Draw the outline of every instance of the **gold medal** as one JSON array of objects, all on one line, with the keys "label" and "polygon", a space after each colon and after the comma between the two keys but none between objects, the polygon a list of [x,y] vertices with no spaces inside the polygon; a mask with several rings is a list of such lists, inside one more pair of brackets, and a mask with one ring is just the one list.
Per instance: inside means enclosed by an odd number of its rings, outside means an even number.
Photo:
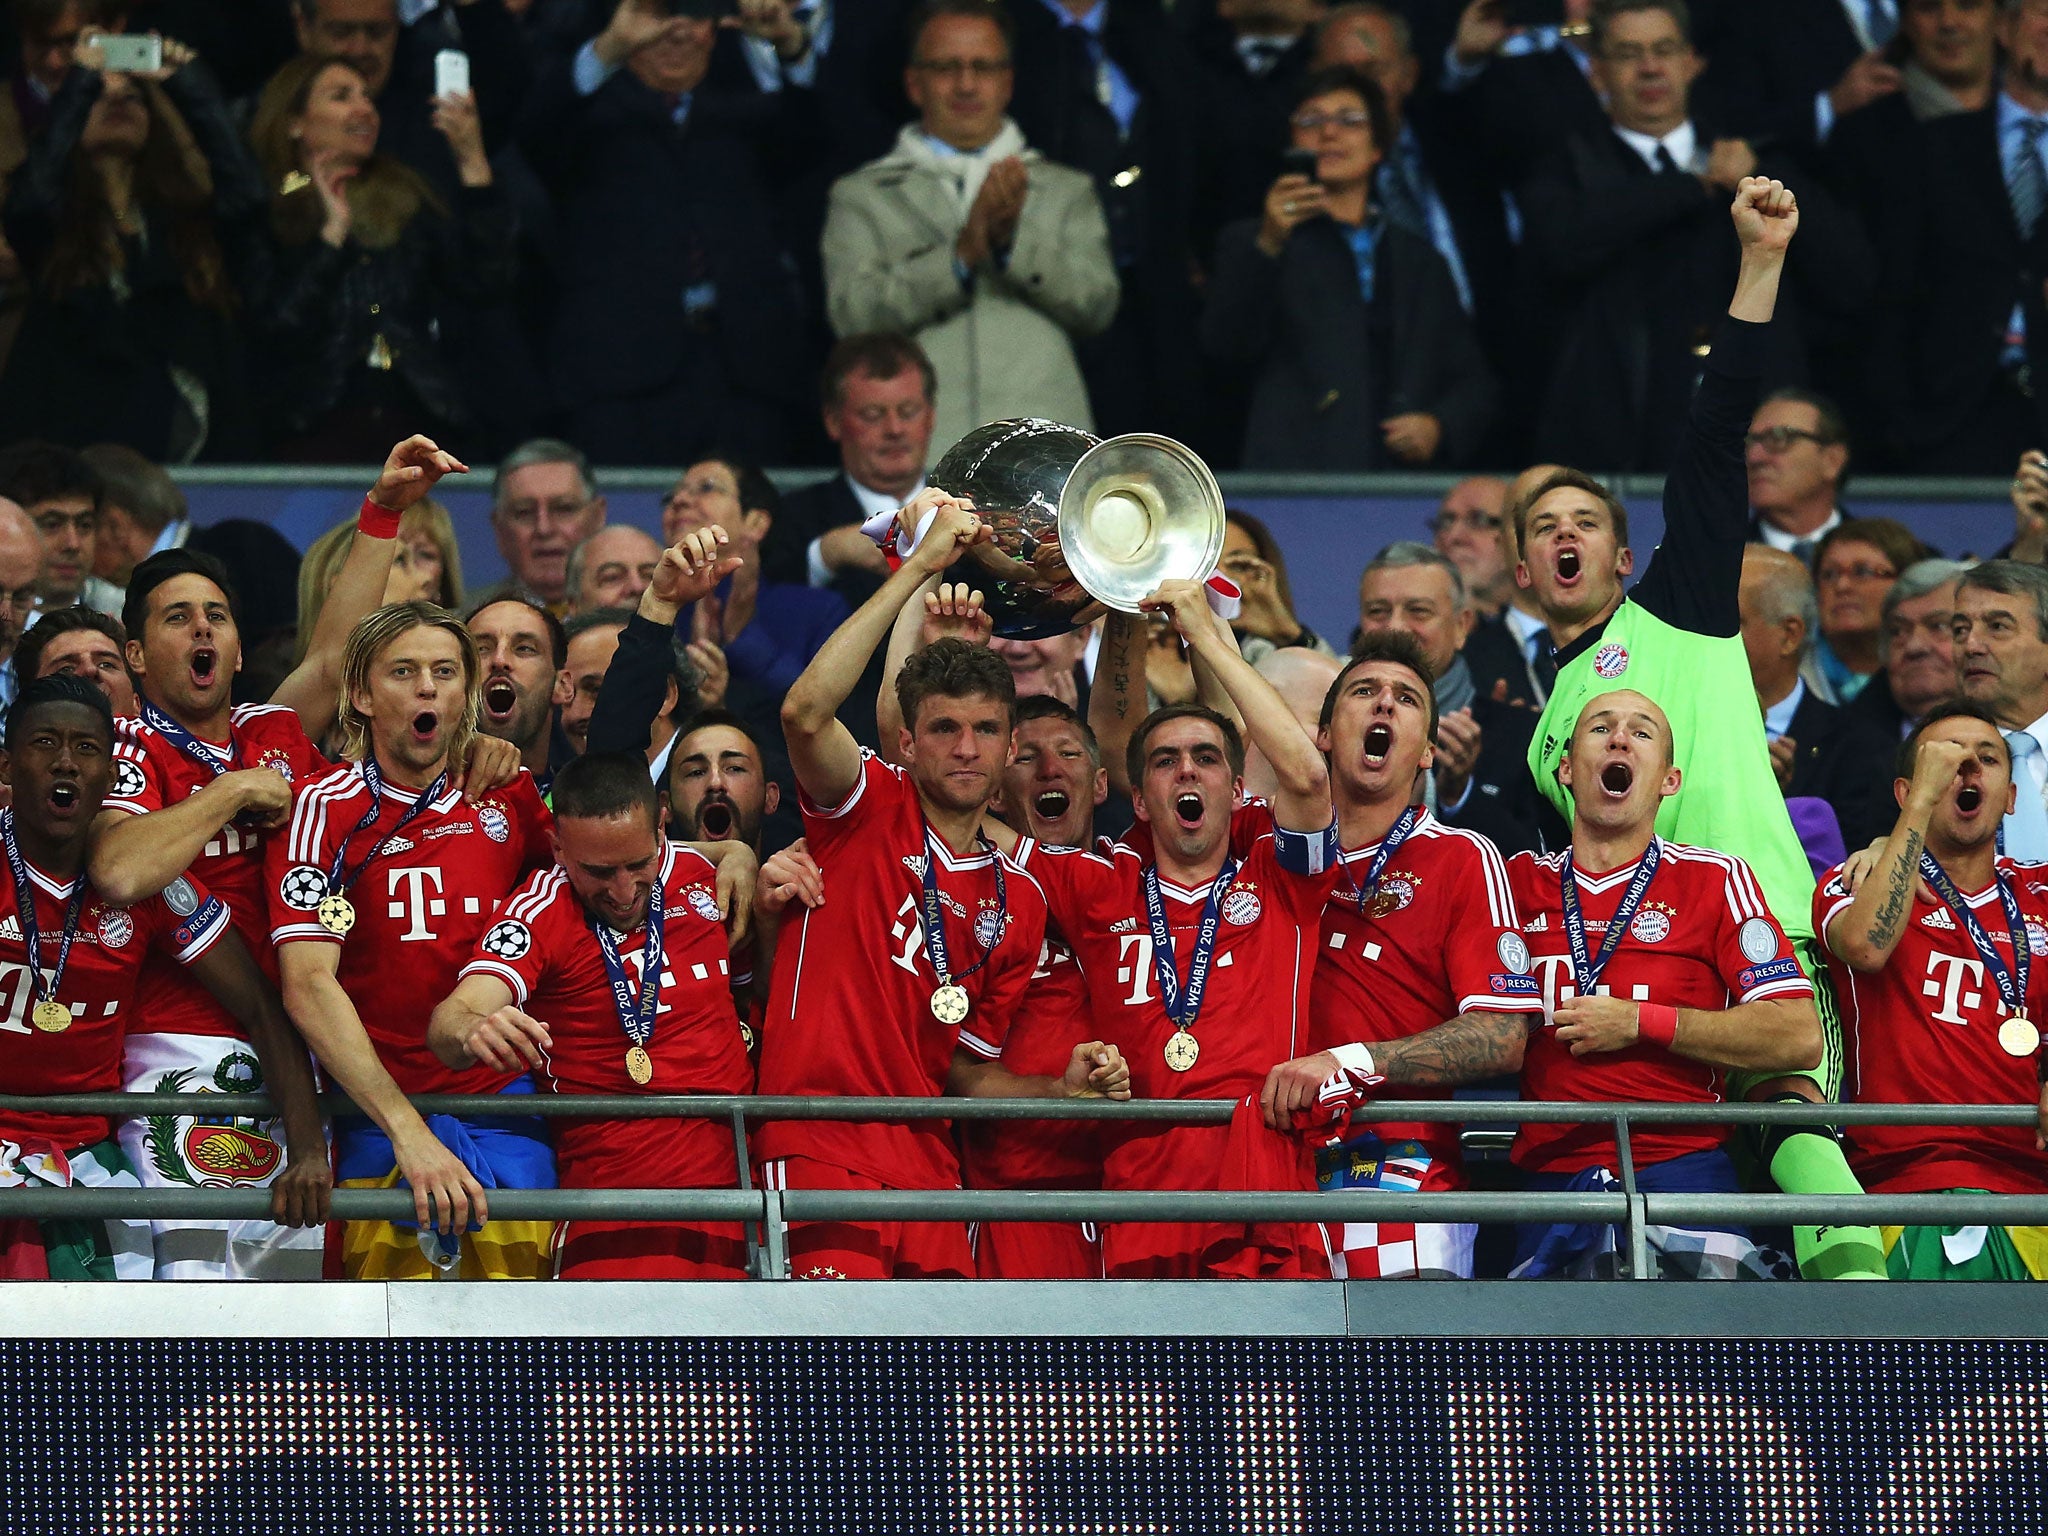
[{"label": "gold medal", "polygon": [[46,999],[37,1003],[32,1010],[31,1019],[37,1029],[50,1033],[60,1033],[69,1028],[73,1021],[73,1015],[66,1005],[54,999]]},{"label": "gold medal", "polygon": [[647,1051],[642,1046],[634,1045],[625,1053],[625,1064],[629,1075],[635,1083],[644,1086],[651,1082],[653,1074],[653,1064]]},{"label": "gold medal", "polygon": [[352,904],[346,896],[336,893],[323,897],[317,908],[317,915],[322,928],[339,937],[346,936],[355,924],[356,916]]},{"label": "gold medal", "polygon": [[1170,1069],[1176,1072],[1187,1072],[1196,1064],[1199,1054],[1199,1044],[1194,1034],[1183,1028],[1177,1028],[1164,1047],[1164,1058]]},{"label": "gold medal", "polygon": [[942,1023],[949,1025],[959,1025],[968,1017],[970,1010],[969,996],[965,988],[957,984],[949,982],[941,985],[931,994],[930,1005],[934,1017]]},{"label": "gold medal", "polygon": [[1997,1037],[2000,1048],[2012,1057],[2026,1057],[2035,1053],[2041,1042],[2040,1030],[2022,1013],[2016,1013],[2005,1020],[1999,1027]]},{"label": "gold medal", "polygon": [[752,1025],[743,1018],[739,1020],[739,1031],[744,1049],[750,1052],[754,1049],[756,1042],[756,1035]]}]

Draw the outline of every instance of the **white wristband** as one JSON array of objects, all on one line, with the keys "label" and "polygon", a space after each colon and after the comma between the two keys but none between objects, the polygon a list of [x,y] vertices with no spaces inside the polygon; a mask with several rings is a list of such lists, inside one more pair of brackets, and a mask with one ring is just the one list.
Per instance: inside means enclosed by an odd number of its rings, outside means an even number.
[{"label": "white wristband", "polygon": [[1353,1042],[1333,1047],[1331,1053],[1342,1069],[1370,1076],[1376,1075],[1375,1062],[1367,1046],[1363,1043]]}]

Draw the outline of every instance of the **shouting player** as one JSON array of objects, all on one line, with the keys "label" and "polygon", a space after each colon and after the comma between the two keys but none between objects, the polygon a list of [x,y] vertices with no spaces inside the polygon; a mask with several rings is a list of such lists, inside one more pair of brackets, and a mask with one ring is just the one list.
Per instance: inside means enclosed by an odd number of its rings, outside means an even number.
[{"label": "shouting player", "polygon": [[464,621],[477,645],[484,678],[479,732],[511,744],[545,800],[551,784],[555,709],[570,702],[571,687],[567,670],[567,640],[562,623],[536,594],[517,589],[474,607]]},{"label": "shouting player", "polygon": [[[1660,805],[1683,789],[1669,723],[1656,703],[1622,689],[1587,701],[1558,772],[1575,805],[1571,845],[1560,855],[1517,854],[1507,867],[1542,986],[1544,1015],[1527,1046],[1522,1071],[1523,1098],[1555,1101],[1712,1103],[1722,1099],[1723,1073],[1810,1071],[1822,1051],[1811,986],[1745,862],[1730,855],[1667,841],[1654,832]],[[1636,1184],[1650,1192],[1733,1192],[1738,1186],[1722,1126],[1632,1126]],[[1614,1126],[1524,1123],[1511,1155],[1535,1189],[1620,1189]],[[1519,1235],[1515,1275],[1587,1277],[1612,1274],[1614,1227],[1526,1224]],[[1758,1251],[1743,1230],[1653,1227],[1650,1235],[1661,1277],[1726,1278],[1761,1269]]]},{"label": "shouting player", "polygon": [[[349,760],[306,786],[294,805],[288,834],[268,841],[265,876],[286,1004],[328,1073],[369,1117],[336,1124],[336,1174],[348,1187],[410,1187],[420,1230],[418,1238],[381,1223],[347,1223],[342,1234],[342,1267],[348,1278],[418,1278],[459,1262],[454,1235],[487,1217],[485,1184],[552,1188],[554,1171],[543,1126],[531,1116],[423,1120],[404,1095],[426,1093],[531,1093],[529,1077],[484,1063],[459,1071],[442,1066],[427,1045],[428,1015],[499,919],[498,908],[528,873],[552,861],[550,818],[528,773],[473,805],[451,786],[452,765],[463,762],[477,727],[482,682],[475,643],[456,618],[430,603],[408,602],[378,608],[350,634],[344,657],[341,720]],[[549,1232],[544,1222],[485,1225],[458,1246],[465,1277],[541,1277]]]},{"label": "shouting player", "polygon": [[[182,877],[136,902],[116,902],[94,887],[86,869],[90,831],[116,773],[113,719],[103,693],[80,678],[58,675],[27,682],[8,713],[4,776],[12,792],[12,808],[0,812],[0,844],[8,867],[0,882],[0,1088],[11,1094],[112,1093],[121,1081],[123,1044],[146,963],[160,956],[192,972],[251,1042],[280,1101],[288,1154],[271,1185],[275,1221],[316,1230],[325,1219],[329,1181],[325,1143],[302,1047],[220,902],[200,884]],[[37,1113],[0,1115],[0,1185],[133,1185],[135,1175],[105,1116]],[[0,1274],[10,1278],[150,1278],[157,1269],[148,1224],[55,1219],[41,1223],[0,1223]],[[196,1159],[215,1156],[213,1140],[241,1146],[248,1122],[222,1116],[176,1134],[166,1154]]]},{"label": "shouting player", "polygon": [[[1342,845],[1342,875],[1330,897],[1318,952],[1309,1055],[1274,1067],[1261,1098],[1269,1125],[1284,1131],[1316,1104],[1318,1088],[1340,1068],[1385,1081],[1378,1098],[1433,1097],[1449,1087],[1519,1070],[1529,1025],[1542,1006],[1500,854],[1484,836],[1445,826],[1414,800],[1418,776],[1430,770],[1438,721],[1431,670],[1419,644],[1406,633],[1383,631],[1366,635],[1325,697],[1318,745],[1327,753]],[[1324,1189],[1449,1190],[1465,1187],[1457,1125],[1380,1122],[1318,1153],[1318,1182]],[[1347,1223],[1333,1229],[1339,1278],[1471,1277],[1476,1227],[1468,1224]]]},{"label": "shouting player", "polygon": [[[1201,704],[1169,706],[1150,713],[1132,735],[1127,753],[1137,815],[1153,846],[1150,860],[1123,843],[1108,857],[1022,841],[1016,859],[1043,884],[1054,921],[1081,961],[1098,1030],[1127,1043],[1135,1092],[1146,1098],[1234,1098],[1241,1104],[1232,1126],[1148,1130],[1124,1136],[1107,1154],[1105,1187],[1125,1189],[1308,1189],[1314,1180],[1307,1153],[1292,1136],[1270,1130],[1259,1118],[1256,1097],[1272,1066],[1299,1054],[1309,1029],[1309,998],[1321,911],[1336,877],[1337,836],[1325,763],[1282,699],[1239,655],[1208,606],[1203,585],[1167,582],[1142,605],[1168,615],[1192,655],[1228,694],[1278,778],[1272,828],[1238,858],[1231,847],[1233,815],[1240,789],[1245,747],[1234,724]],[[1104,1270],[1111,1278],[1308,1277],[1328,1274],[1327,1248],[1318,1226],[1233,1223],[1134,1224],[1113,1225],[1104,1236]]]},{"label": "shouting player", "polygon": [[[1983,706],[1958,700],[1932,709],[1905,741],[1895,790],[1902,812],[1874,867],[1852,896],[1838,868],[1822,881],[1814,913],[1842,999],[1854,1100],[1866,1103],[2012,1103],[2036,1097],[2041,1018],[2048,1013],[2048,902],[2048,869],[2000,856],[1997,832],[2014,799],[2010,751],[1993,714]],[[1940,1125],[1851,1127],[1851,1164],[1868,1190],[1886,1192],[2048,1193],[2048,1157],[2035,1133],[2018,1127]],[[2048,1278],[2048,1229],[1974,1226],[1885,1228],[1892,1277],[2020,1280]]]},{"label": "shouting player", "polygon": [[[127,663],[141,687],[140,720],[122,728],[112,793],[95,827],[91,869],[95,885],[120,900],[139,900],[189,870],[224,902],[246,945],[275,974],[263,880],[264,843],[286,821],[294,791],[330,766],[312,742],[331,726],[338,703],[341,649],[353,624],[381,601],[401,514],[462,464],[421,436],[396,445],[364,503],[352,545],[301,663],[266,705],[233,705],[230,689],[243,661],[235,598],[223,567],[206,555],[179,548],[152,555],[134,567],[124,607]],[[154,961],[127,1042],[125,1085],[130,1091],[243,1093],[271,1087],[244,1030],[207,990],[173,964]],[[150,1116],[123,1123],[123,1144],[146,1186],[247,1186],[264,1184],[283,1163],[275,1121],[239,1119],[202,1138],[192,1117]],[[318,1278],[323,1236],[262,1223],[165,1220],[154,1223],[159,1278]],[[309,1079],[302,1051],[290,1070]]]},{"label": "shouting player", "polygon": [[[834,633],[785,697],[781,720],[801,794],[806,840],[832,894],[781,935],[762,1043],[761,1092],[774,1094],[1025,1096],[1128,1095],[1127,1068],[1114,1048],[1090,1039],[1073,1047],[1060,1076],[1018,1076],[997,1060],[1041,949],[1046,907],[1036,881],[1008,862],[983,836],[982,819],[1010,750],[1015,691],[1007,665],[985,649],[946,639],[910,659],[898,679],[905,767],[896,769],[862,750],[836,714],[907,601],[963,549],[989,536],[970,508],[941,493],[927,490],[902,515],[931,517],[921,541],[881,589]],[[806,1121],[769,1123],[755,1142],[771,1185],[790,1188],[947,1188],[959,1185],[958,1160],[943,1122],[878,1125]],[[974,1264],[961,1223],[806,1223],[791,1232],[792,1270],[802,1277],[969,1276]]]},{"label": "shouting player", "polygon": [[[554,786],[556,864],[530,878],[511,898],[464,968],[458,986],[434,1013],[429,1041],[447,1067],[464,1070],[478,1063],[502,1073],[533,1070],[551,1091],[580,1094],[736,1094],[751,1091],[752,1074],[730,988],[728,948],[712,862],[662,834],[656,795],[641,754],[631,752],[579,758],[565,767]],[[736,1188],[737,1154],[729,1127],[716,1120],[558,1120],[556,1142],[560,1184],[569,1188]],[[744,1278],[746,1245],[740,1224],[660,1224],[577,1221],[556,1230],[557,1274],[564,1278]]]},{"label": "shouting player", "polygon": [[[1531,744],[1529,762],[1538,787],[1562,816],[1573,810],[1557,769],[1588,700],[1620,686],[1656,701],[1676,731],[1684,789],[1664,802],[1657,821],[1662,836],[1739,854],[1752,863],[1771,912],[1798,944],[1803,968],[1813,981],[1827,1049],[1814,1073],[1738,1077],[1732,1087],[1744,1098],[1823,1102],[1840,1092],[1840,1031],[1823,961],[1810,934],[1813,875],[1778,790],[1740,636],[1739,588],[1750,514],[1744,456],[1785,258],[1798,223],[1797,203],[1782,183],[1752,176],[1741,181],[1730,209],[1742,252],[1734,294],[1705,363],[1685,442],[1665,481],[1665,538],[1639,582],[1624,596],[1622,581],[1633,569],[1625,509],[1604,485],[1572,470],[1542,479],[1510,512],[1521,553],[1515,579],[1539,607],[1556,650],[1556,679]],[[1762,1140],[1771,1177],[1787,1192],[1855,1193],[1858,1187],[1832,1131],[1818,1127],[1773,1128]],[[1811,1279],[1881,1275],[1884,1259],[1872,1227],[1795,1228],[1801,1270]]]}]

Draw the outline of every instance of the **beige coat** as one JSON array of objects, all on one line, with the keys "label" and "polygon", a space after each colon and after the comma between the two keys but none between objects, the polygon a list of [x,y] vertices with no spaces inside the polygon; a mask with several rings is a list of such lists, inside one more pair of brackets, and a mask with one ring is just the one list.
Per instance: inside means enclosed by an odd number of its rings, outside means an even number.
[{"label": "beige coat", "polygon": [[966,220],[960,190],[931,154],[906,145],[917,129],[912,124],[895,150],[840,179],[832,188],[822,247],[829,317],[839,336],[878,329],[912,333],[930,356],[938,378],[933,457],[983,422],[1028,414],[1090,429],[1093,422],[1071,338],[1099,333],[1113,320],[1120,294],[1101,208],[1088,176],[1023,149],[1030,184],[1006,265],[988,260],[963,284],[956,270],[955,245]]}]

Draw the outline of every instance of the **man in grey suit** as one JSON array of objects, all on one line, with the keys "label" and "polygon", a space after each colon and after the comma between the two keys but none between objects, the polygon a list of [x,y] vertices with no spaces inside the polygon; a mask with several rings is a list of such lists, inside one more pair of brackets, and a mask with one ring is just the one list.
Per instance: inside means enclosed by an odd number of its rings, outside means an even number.
[{"label": "man in grey suit", "polygon": [[936,452],[987,420],[1033,414],[1088,428],[1093,423],[1072,340],[1104,330],[1116,313],[1119,289],[1102,210],[1088,176],[1038,157],[1006,114],[1012,89],[1010,24],[1006,13],[986,0],[928,0],[917,23],[905,87],[921,118],[903,129],[892,152],[841,179],[833,186],[822,247],[829,317],[838,334],[888,329],[912,333],[938,374]]}]

